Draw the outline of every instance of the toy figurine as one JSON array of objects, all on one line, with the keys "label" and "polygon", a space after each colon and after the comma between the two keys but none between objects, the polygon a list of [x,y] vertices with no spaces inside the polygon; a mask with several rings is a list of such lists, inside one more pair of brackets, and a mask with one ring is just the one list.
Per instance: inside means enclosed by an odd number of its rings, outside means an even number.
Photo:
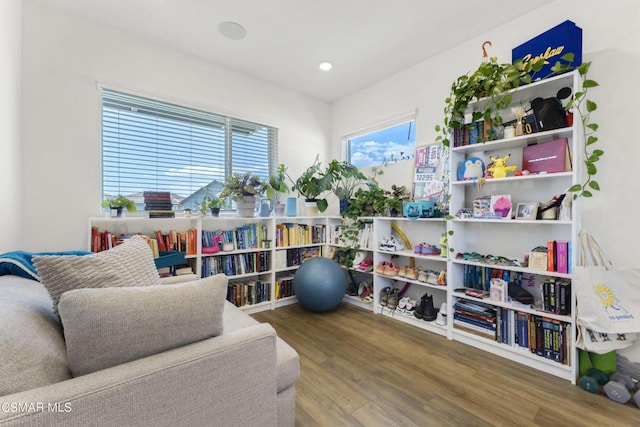
[{"label": "toy figurine", "polygon": [[502,158],[491,156],[491,160],[495,163],[487,169],[492,175],[493,178],[502,178],[506,177],[508,172],[512,172],[516,170],[516,166],[507,166],[506,161],[510,158],[510,154],[508,154]]}]

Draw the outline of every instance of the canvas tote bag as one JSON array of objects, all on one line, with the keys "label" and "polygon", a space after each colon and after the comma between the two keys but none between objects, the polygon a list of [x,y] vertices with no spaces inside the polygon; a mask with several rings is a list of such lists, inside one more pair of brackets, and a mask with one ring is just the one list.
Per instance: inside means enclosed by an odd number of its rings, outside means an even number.
[{"label": "canvas tote bag", "polygon": [[628,347],[632,345],[640,331],[640,271],[636,269],[614,268],[612,264],[604,255],[603,251],[592,236],[582,229],[580,233],[581,265],[574,268],[573,281],[577,304],[577,347],[600,354]]}]

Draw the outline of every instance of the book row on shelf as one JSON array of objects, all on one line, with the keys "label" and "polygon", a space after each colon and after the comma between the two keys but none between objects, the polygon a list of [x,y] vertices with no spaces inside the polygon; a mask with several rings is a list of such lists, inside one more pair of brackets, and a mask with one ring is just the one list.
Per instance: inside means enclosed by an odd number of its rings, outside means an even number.
[{"label": "book row on shelf", "polygon": [[536,355],[556,362],[565,365],[569,364],[570,360],[568,348],[571,338],[571,324],[546,317],[510,309],[490,306],[482,303],[462,299],[458,299],[454,305],[454,325],[457,329],[467,331],[493,340],[499,343],[531,352]]},{"label": "book row on shelf", "polygon": [[269,282],[263,281],[250,280],[250,281],[237,282],[229,283],[228,286],[226,299],[235,305],[239,307],[258,304],[264,302],[270,301],[271,289],[271,285]]},{"label": "book row on shelf", "polygon": [[276,253],[276,268],[279,269],[298,266],[309,259],[314,257],[323,256],[323,246],[312,246],[314,247],[296,248],[278,250]]},{"label": "book row on shelf", "polygon": [[202,241],[203,253],[217,252],[223,248],[219,247],[215,250],[207,251],[206,248],[212,248],[216,245],[227,243],[232,243],[234,250],[240,250],[261,248],[268,247],[267,243],[269,240],[267,226],[263,224],[250,223],[228,230],[216,230],[212,231],[202,230]]},{"label": "book row on shelf", "polygon": [[275,296],[276,300],[289,297],[296,295],[295,294],[293,286],[293,276],[290,275],[277,278],[275,282]]},{"label": "book row on shelf", "polygon": [[323,224],[304,224],[287,222],[285,223],[277,224],[275,232],[275,242],[277,247],[316,244],[324,243],[325,241],[326,226]]},{"label": "book row on shelf", "polygon": [[[159,252],[167,252],[172,251],[183,252],[187,255],[195,255],[197,250],[196,238],[198,230],[190,229],[182,232],[174,230],[164,233],[160,230],[156,230],[153,237],[142,235],[146,239],[153,251],[155,259],[159,256]],[[98,227],[91,227],[91,246],[90,250],[93,252],[100,252],[109,249],[118,245],[130,238],[132,234],[124,234],[112,233],[110,230],[100,231]]]},{"label": "book row on shelf", "polygon": [[271,270],[271,252],[267,251],[253,252],[248,253],[213,256],[203,258],[202,267],[202,277],[207,277],[211,275],[222,273],[228,276],[233,276],[246,274],[267,272]]}]

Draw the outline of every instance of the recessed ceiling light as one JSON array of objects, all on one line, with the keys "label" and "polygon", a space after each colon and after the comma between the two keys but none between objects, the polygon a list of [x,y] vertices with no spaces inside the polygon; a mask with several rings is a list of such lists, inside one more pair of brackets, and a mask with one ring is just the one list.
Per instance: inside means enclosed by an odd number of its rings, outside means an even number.
[{"label": "recessed ceiling light", "polygon": [[319,64],[319,66],[320,70],[324,71],[328,71],[332,69],[333,65],[331,62],[327,61],[324,61]]},{"label": "recessed ceiling light", "polygon": [[237,23],[229,21],[219,23],[219,30],[222,35],[229,39],[238,40],[242,39],[246,37],[246,29],[241,25]]}]

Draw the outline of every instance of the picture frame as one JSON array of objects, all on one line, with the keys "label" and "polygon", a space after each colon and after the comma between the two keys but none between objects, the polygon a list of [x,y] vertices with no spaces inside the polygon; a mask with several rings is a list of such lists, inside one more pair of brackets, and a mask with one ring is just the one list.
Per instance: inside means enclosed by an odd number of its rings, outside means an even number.
[{"label": "picture frame", "polygon": [[539,202],[522,202],[517,204],[516,213],[515,219],[528,220],[535,220],[537,216],[538,206],[539,208]]}]

